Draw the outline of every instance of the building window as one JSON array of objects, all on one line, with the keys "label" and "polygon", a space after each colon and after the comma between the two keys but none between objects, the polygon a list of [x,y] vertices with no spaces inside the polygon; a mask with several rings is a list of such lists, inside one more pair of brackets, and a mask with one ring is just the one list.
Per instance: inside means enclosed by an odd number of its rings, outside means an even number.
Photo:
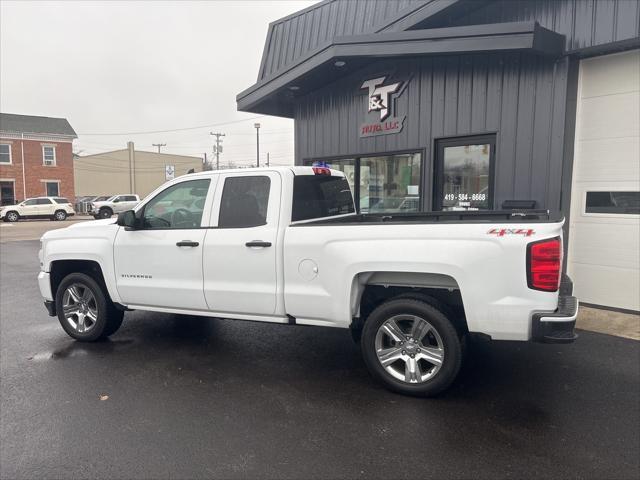
[{"label": "building window", "polygon": [[[404,213],[420,211],[421,201],[421,154],[417,152],[379,156],[342,159],[322,159],[330,168],[342,171],[345,175],[352,191],[359,213]],[[312,165],[314,160],[307,160],[304,164]]]},{"label": "building window", "polygon": [[10,180],[4,180],[0,182],[0,206],[9,205],[15,205],[15,185],[14,181]]},{"label": "building window", "polygon": [[360,211],[364,213],[394,213],[414,212],[420,210],[420,202],[419,189],[421,174],[421,155],[416,153],[361,158],[359,171],[360,175],[359,201]]},{"label": "building window", "polygon": [[590,191],[586,193],[585,213],[598,214],[632,214],[636,215],[640,214],[640,191]]},{"label": "building window", "polygon": [[45,181],[45,184],[46,196],[51,197],[56,197],[60,195],[59,188],[59,182],[57,181]]},{"label": "building window", "polygon": [[12,163],[11,152],[11,145],[9,144],[0,144],[0,164],[10,164]]},{"label": "building window", "polygon": [[440,140],[436,141],[434,204],[434,210],[493,210],[493,169],[495,154],[495,135],[480,136]]},{"label": "building window", "polygon": [[47,146],[45,145],[42,147],[43,151],[43,165],[48,166],[56,166],[56,148],[53,146]]}]

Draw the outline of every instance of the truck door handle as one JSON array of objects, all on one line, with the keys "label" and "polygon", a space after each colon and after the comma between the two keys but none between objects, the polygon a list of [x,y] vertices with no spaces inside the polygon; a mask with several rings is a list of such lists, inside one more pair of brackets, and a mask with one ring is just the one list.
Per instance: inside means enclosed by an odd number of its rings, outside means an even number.
[{"label": "truck door handle", "polygon": [[245,245],[248,247],[269,247],[272,245],[271,242],[267,242],[258,240],[254,240],[254,241],[247,242]]},{"label": "truck door handle", "polygon": [[199,246],[199,242],[191,241],[187,240],[183,240],[176,243],[177,246],[180,247],[195,247]]}]

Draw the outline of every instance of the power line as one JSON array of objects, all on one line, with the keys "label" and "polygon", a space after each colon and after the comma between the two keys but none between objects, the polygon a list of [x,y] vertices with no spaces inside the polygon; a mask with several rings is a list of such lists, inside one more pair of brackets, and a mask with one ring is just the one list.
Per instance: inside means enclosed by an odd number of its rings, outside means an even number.
[{"label": "power line", "polygon": [[213,124],[190,127],[179,128],[164,130],[145,131],[131,132],[109,133],[78,133],[78,135],[95,136],[111,136],[134,135],[152,134],[161,133],[167,133],[181,131],[194,130],[203,128],[207,128],[219,126],[230,125],[262,118],[265,115],[260,115],[240,120],[225,122]]}]

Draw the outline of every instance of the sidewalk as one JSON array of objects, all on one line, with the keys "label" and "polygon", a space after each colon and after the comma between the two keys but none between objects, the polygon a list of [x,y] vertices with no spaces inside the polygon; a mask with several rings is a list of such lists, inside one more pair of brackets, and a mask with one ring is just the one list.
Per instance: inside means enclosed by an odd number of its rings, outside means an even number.
[{"label": "sidewalk", "polygon": [[623,313],[583,306],[580,306],[576,326],[576,328],[586,330],[612,335],[628,338],[636,340],[640,340],[640,315]]}]

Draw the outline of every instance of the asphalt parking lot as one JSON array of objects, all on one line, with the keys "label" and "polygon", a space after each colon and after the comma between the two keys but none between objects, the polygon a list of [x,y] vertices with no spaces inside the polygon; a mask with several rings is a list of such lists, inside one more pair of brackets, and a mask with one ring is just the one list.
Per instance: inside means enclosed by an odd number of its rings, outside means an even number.
[{"label": "asphalt parking lot", "polygon": [[107,342],[80,345],[66,336],[55,319],[47,316],[36,286],[38,241],[7,242],[0,244],[0,477],[5,478],[535,478],[639,478],[640,468],[640,341],[581,331],[577,344],[561,346],[501,342],[474,343],[459,379],[447,393],[436,399],[416,399],[390,393],[372,381],[347,331],[134,312],[127,313],[123,327]]}]

